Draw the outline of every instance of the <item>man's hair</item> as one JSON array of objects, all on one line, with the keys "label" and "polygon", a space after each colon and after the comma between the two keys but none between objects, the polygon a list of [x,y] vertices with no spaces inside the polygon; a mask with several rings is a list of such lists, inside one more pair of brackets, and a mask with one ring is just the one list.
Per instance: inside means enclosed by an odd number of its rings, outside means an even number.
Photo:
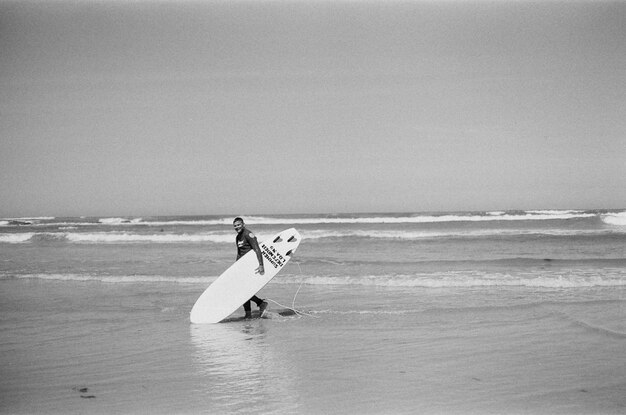
[{"label": "man's hair", "polygon": [[244,222],[243,218],[239,217],[237,217],[233,220],[233,224],[237,222],[241,222],[244,223]]}]

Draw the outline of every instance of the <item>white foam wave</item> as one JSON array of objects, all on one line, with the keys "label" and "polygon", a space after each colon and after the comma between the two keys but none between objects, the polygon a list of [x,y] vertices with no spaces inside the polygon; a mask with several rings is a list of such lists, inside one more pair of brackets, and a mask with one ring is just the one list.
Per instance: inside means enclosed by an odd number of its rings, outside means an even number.
[{"label": "white foam wave", "polygon": [[601,216],[602,221],[607,224],[617,226],[626,226],[626,211],[622,212],[605,214]]},{"label": "white foam wave", "polygon": [[134,224],[137,224],[142,222],[142,218],[135,218],[131,219],[121,218],[102,218],[97,221],[101,224],[108,225]]},{"label": "white foam wave", "polygon": [[[133,225],[156,226],[202,226],[225,225],[232,225],[232,218],[209,219],[205,220],[200,219],[198,220],[145,220],[142,218],[134,218],[130,219],[126,218],[103,218],[98,220],[98,224],[115,226],[122,225]],[[93,225],[93,223],[80,223],[83,225]]]},{"label": "white foam wave", "polygon": [[217,279],[217,276],[166,276],[140,275],[100,275],[78,274],[24,274],[22,275],[8,275],[0,276],[0,279],[37,279],[53,281],[68,281],[91,282],[118,283],[170,283],[193,284],[199,284],[208,285]]},{"label": "white foam wave", "polygon": [[[513,275],[501,273],[489,273],[456,271],[429,274],[399,275],[335,276],[307,276],[281,275],[272,280],[272,284],[288,284],[301,283],[315,285],[367,286],[396,288],[467,288],[522,287],[544,289],[574,289],[598,287],[626,287],[626,271],[620,268],[605,268],[592,274],[584,270],[572,270],[567,273],[536,275]],[[38,279],[56,281],[71,281],[117,283],[155,283],[201,284],[207,286],[218,278],[215,276],[175,276],[153,275],[102,275],[80,274],[40,274],[0,275],[0,279]]]},{"label": "white foam wave", "polygon": [[571,236],[594,235],[605,235],[622,233],[618,230],[612,229],[599,229],[599,230],[587,229],[476,229],[471,230],[431,231],[380,230],[344,231],[328,231],[324,230],[302,231],[303,238],[310,240],[333,238],[350,238],[354,237],[361,238],[385,239],[412,240],[446,238],[475,238],[495,236]]},{"label": "white foam wave", "polygon": [[[361,215],[337,217],[279,217],[249,216],[245,218],[247,224],[256,225],[305,225],[328,224],[388,224],[421,223],[470,222],[517,221],[564,220],[578,218],[597,217],[597,213],[578,210],[529,210],[531,211],[517,212],[493,211],[482,213],[467,213],[436,215],[425,215],[421,214],[397,216],[374,215],[370,216]],[[54,223],[48,222],[41,223],[33,222],[30,226],[58,226],[62,227],[75,226],[151,226],[155,227],[176,226],[231,226],[233,217],[226,217],[211,219],[175,219],[157,218],[151,219],[124,217],[111,217],[109,218],[101,218],[96,221],[74,221]],[[12,225],[10,221],[3,218],[0,226]],[[42,218],[39,219],[56,219],[52,217]]]},{"label": "white foam wave", "polygon": [[556,211],[549,213],[537,213],[511,214],[493,215],[489,214],[485,215],[439,215],[390,217],[380,216],[369,217],[335,218],[281,218],[259,217],[250,217],[246,219],[246,223],[256,225],[274,225],[285,224],[289,225],[304,224],[391,224],[414,223],[469,222],[506,221],[524,221],[547,220],[583,218],[596,216],[596,213],[573,212],[569,213]]},{"label": "white foam wave", "polygon": [[12,233],[10,234],[0,234],[0,243],[25,243],[29,241],[35,234],[33,233]]},{"label": "white foam wave", "polygon": [[198,243],[202,242],[225,243],[234,243],[234,237],[231,233],[227,234],[201,233],[203,234],[173,234],[169,233],[151,234],[141,234],[121,232],[101,232],[99,233],[70,233],[64,234],[68,241],[78,243]]},{"label": "white foam wave", "polygon": [[147,226],[228,226],[232,227],[232,218],[222,218],[224,219],[200,220],[182,220],[160,221],[143,221],[139,223]]},{"label": "white foam wave", "polygon": [[[320,241],[328,239],[356,238],[411,241],[446,238],[475,238],[498,237],[535,236],[553,236],[557,237],[574,236],[596,236],[616,234],[624,234],[626,228],[592,229],[481,229],[438,231],[380,230],[318,230],[302,231],[303,239],[311,241]],[[231,232],[175,233],[162,232],[156,233],[140,233],[116,231],[108,232],[68,232],[78,228],[74,227],[62,227],[67,232],[54,232],[0,233],[0,243],[22,243],[42,241],[66,241],[70,243],[201,243],[233,244],[235,235]],[[272,235],[258,234],[259,241],[264,241]]]},{"label": "white foam wave", "polygon": [[[245,218],[247,224],[254,225],[304,225],[327,224],[387,224],[420,223],[463,222],[504,221],[548,220],[593,217],[596,213],[585,213],[584,211],[564,210],[562,211],[530,211],[518,214],[507,213],[503,211],[488,212],[483,214],[418,215],[402,216],[366,216],[344,217],[276,217],[250,216]],[[228,225],[232,224],[232,218],[224,218],[205,220],[184,220],[158,221],[138,219],[111,218],[107,219],[100,219],[100,223],[110,225],[130,225],[163,226],[178,225],[201,226]]]},{"label": "white foam wave", "polygon": [[13,226],[30,226],[45,225],[48,223],[41,223],[41,221],[47,221],[54,220],[56,217],[21,217],[17,218],[0,218],[0,227]]},{"label": "white foam wave", "polygon": [[578,210],[527,210],[529,211],[524,211],[529,214],[540,215],[554,215],[558,216],[565,215],[575,215],[579,214],[584,213],[584,211]]},{"label": "white foam wave", "polygon": [[142,234],[122,232],[95,232],[97,233],[47,232],[34,233],[22,233],[0,234],[0,243],[26,243],[36,241],[60,241],[65,240],[71,243],[203,243],[207,242],[214,243],[234,243],[234,234],[226,233],[174,234],[169,233],[147,234]]},{"label": "white foam wave", "polygon": [[318,285],[347,285],[393,287],[440,288],[504,287],[524,287],[557,289],[562,288],[619,287],[626,286],[626,273],[620,269],[615,269],[599,275],[587,275],[583,272],[574,272],[564,275],[520,276],[496,273],[488,274],[476,274],[460,272],[453,272],[423,275],[384,275],[362,276],[318,276],[303,278],[302,280],[305,284]]},{"label": "white foam wave", "polygon": [[56,219],[56,217],[50,216],[41,216],[37,217],[25,217],[7,218],[3,218],[1,219],[12,220],[20,221],[37,220],[52,220]]}]

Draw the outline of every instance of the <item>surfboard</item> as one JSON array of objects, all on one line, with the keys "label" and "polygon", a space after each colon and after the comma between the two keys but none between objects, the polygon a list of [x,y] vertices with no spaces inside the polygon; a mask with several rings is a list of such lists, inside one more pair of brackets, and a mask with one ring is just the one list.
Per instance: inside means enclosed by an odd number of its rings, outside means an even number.
[{"label": "surfboard", "polygon": [[190,313],[190,323],[201,324],[217,323],[229,316],[266,285],[289,261],[299,245],[302,237],[293,227],[277,234],[265,241],[259,244],[263,257],[265,274],[261,275],[255,272],[258,265],[256,253],[252,250],[239,259],[215,280],[198,298]]}]

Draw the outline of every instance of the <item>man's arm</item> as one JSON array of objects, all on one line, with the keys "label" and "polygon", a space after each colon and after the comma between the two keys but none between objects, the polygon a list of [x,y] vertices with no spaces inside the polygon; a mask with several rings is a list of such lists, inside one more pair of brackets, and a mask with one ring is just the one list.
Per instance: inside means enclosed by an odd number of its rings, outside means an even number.
[{"label": "man's arm", "polygon": [[252,248],[255,252],[259,263],[259,268],[258,266],[257,270],[262,276],[264,273],[264,265],[262,253],[256,237],[254,236],[246,235],[250,244]]}]

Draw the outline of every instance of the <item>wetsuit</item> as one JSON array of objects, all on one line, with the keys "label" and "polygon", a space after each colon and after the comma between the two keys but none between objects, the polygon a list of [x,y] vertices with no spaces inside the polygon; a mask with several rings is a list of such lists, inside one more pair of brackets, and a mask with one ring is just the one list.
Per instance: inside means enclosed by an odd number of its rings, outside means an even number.
[{"label": "wetsuit", "polygon": [[[236,235],[237,255],[237,260],[247,253],[251,250],[255,250],[259,264],[263,265],[263,257],[255,235],[244,227],[242,231]],[[264,300],[260,299],[255,294],[250,300],[246,301],[243,305],[247,317],[251,314],[251,301],[253,301],[260,307]]]}]

